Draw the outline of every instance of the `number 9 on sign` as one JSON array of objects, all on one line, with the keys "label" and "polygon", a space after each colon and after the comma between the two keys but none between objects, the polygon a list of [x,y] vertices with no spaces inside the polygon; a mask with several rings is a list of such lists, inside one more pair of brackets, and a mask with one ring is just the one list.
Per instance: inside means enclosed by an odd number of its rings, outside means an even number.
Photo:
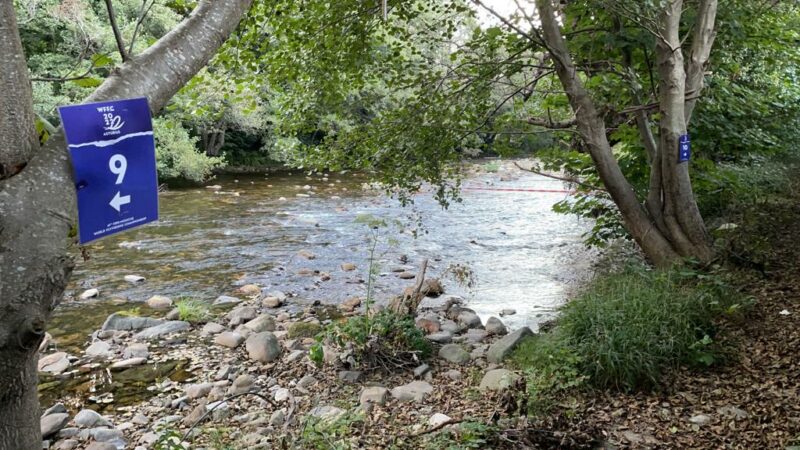
[{"label": "number 9 on sign", "polygon": [[109,169],[113,174],[117,175],[117,178],[115,184],[120,184],[123,182],[127,168],[127,160],[123,155],[119,154],[115,154],[110,158],[109,163]]}]

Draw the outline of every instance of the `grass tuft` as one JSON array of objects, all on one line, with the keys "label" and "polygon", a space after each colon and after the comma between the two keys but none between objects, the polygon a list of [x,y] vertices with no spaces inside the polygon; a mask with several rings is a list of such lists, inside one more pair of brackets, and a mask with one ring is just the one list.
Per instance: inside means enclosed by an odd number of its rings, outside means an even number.
[{"label": "grass tuft", "polygon": [[201,322],[207,319],[209,315],[209,309],[206,303],[198,300],[185,298],[181,298],[176,301],[175,305],[178,311],[180,320],[186,321],[192,323],[196,323]]}]

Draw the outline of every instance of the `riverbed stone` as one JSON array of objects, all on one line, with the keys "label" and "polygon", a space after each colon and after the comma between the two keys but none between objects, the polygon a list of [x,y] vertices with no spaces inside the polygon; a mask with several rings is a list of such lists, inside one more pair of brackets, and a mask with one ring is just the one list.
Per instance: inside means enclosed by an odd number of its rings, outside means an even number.
[{"label": "riverbed stone", "polygon": [[360,306],[362,302],[360,297],[350,297],[342,302],[339,306],[339,309],[346,312],[351,312]]},{"label": "riverbed stone", "polygon": [[90,435],[95,441],[99,442],[122,441],[123,437],[123,433],[119,430],[112,428],[104,428],[96,427],[88,430]]},{"label": "riverbed stone", "polygon": [[117,450],[117,446],[110,442],[105,442],[97,441],[89,444],[84,450]]},{"label": "riverbed stone", "polygon": [[297,252],[297,255],[303,258],[310,260],[312,260],[316,258],[315,254],[308,250],[301,250]]},{"label": "riverbed stone", "polygon": [[44,411],[42,415],[42,417],[43,417],[50,414],[62,413],[66,413],[68,412],[64,404],[62,403],[57,403]]},{"label": "riverbed stone", "polygon": [[90,357],[105,358],[111,357],[114,354],[111,350],[111,345],[105,341],[99,340],[94,342],[88,347],[84,351],[86,355]]},{"label": "riverbed stone", "polygon": [[464,310],[459,313],[456,320],[462,327],[469,328],[478,328],[482,327],[482,323],[479,317],[475,312],[471,311]]},{"label": "riverbed stone", "polygon": [[147,359],[149,356],[149,350],[147,344],[143,343],[132,343],[124,349],[122,354],[123,358],[127,359],[132,358],[143,358]]},{"label": "riverbed stone", "polygon": [[309,413],[312,416],[319,418],[325,422],[332,422],[336,420],[342,416],[346,414],[346,411],[340,408],[334,406],[328,405],[324,405],[322,406],[318,406],[312,409]]},{"label": "riverbed stone", "polygon": [[518,312],[514,309],[506,308],[508,309],[502,309],[499,314],[501,317],[510,315],[514,315]]},{"label": "riverbed stone", "polygon": [[496,363],[498,364],[513,351],[520,342],[527,337],[532,336],[533,332],[527,327],[523,327],[507,335],[492,344],[487,352],[487,360],[491,363]]},{"label": "riverbed stone", "polygon": [[362,407],[366,409],[371,405],[377,405],[384,406],[389,396],[389,391],[386,387],[375,386],[373,387],[367,387],[363,389],[360,395],[360,403]]},{"label": "riverbed stone", "polygon": [[73,420],[76,425],[82,428],[88,428],[104,426],[110,427],[112,424],[98,413],[90,409],[84,409],[77,413]]},{"label": "riverbed stone", "polygon": [[344,271],[352,271],[356,270],[356,265],[352,263],[346,262],[341,264],[341,269]]},{"label": "riverbed stone", "polygon": [[147,317],[131,316],[115,313],[108,316],[101,328],[103,330],[129,331],[145,329],[159,325],[165,322],[164,320],[155,318]]},{"label": "riverbed stone", "polygon": [[84,300],[97,297],[99,296],[99,290],[95,288],[91,288],[84,291],[79,295],[80,300]]},{"label": "riverbed stone", "polygon": [[439,357],[448,361],[449,362],[457,364],[465,364],[470,361],[470,355],[461,345],[457,344],[447,344],[442,347],[439,352]]},{"label": "riverbed stone", "polygon": [[271,308],[277,308],[281,306],[282,306],[283,302],[280,298],[273,296],[267,296],[262,299],[262,304],[264,307]]},{"label": "riverbed stone", "polygon": [[438,333],[441,329],[441,325],[438,320],[433,318],[420,317],[415,320],[416,327],[428,334]]},{"label": "riverbed stone", "polygon": [[38,371],[54,374],[59,374],[69,368],[70,364],[67,353],[63,352],[59,352],[41,357],[38,362]]},{"label": "riverbed stone", "polygon": [[138,357],[130,358],[119,361],[111,364],[110,369],[125,369],[136,366],[144,364],[146,362],[146,358]]},{"label": "riverbed stone", "polygon": [[243,374],[236,378],[231,386],[228,390],[228,395],[235,395],[244,393],[250,391],[254,385],[255,379],[252,375],[247,374]]},{"label": "riverbed stone", "polygon": [[493,316],[488,319],[486,323],[485,328],[487,332],[493,335],[503,335],[507,334],[507,330],[504,324],[499,318]]},{"label": "riverbed stone", "polygon": [[134,339],[139,340],[144,340],[157,338],[166,335],[186,330],[190,328],[190,324],[185,321],[168,321],[158,325],[147,328],[134,335]]},{"label": "riverbed stone", "polygon": [[242,299],[235,297],[224,295],[220,295],[222,296],[217,297],[212,304],[215,305],[220,305],[240,303]]},{"label": "riverbed stone", "polygon": [[518,376],[509,370],[500,368],[501,369],[496,369],[487,371],[482,380],[479,386],[480,390],[490,390],[499,391],[504,390],[513,385],[518,378]]},{"label": "riverbed stone", "polygon": [[488,337],[490,333],[483,329],[473,328],[468,330],[463,336],[464,340],[470,343],[475,344],[479,343],[483,341]]},{"label": "riverbed stone", "polygon": [[142,276],[134,274],[129,274],[131,275],[125,275],[124,278],[125,281],[131,283],[139,283],[143,282],[147,279],[146,278]]},{"label": "riverbed stone", "polygon": [[285,414],[282,409],[276,409],[271,415],[269,420],[269,424],[274,427],[278,427],[284,424],[285,420]]},{"label": "riverbed stone", "polygon": [[153,295],[145,302],[150,308],[157,309],[167,309],[171,307],[173,303],[169,297],[160,295]]},{"label": "riverbed stone", "polygon": [[45,439],[53,435],[63,428],[70,421],[70,416],[65,413],[57,413],[44,416],[40,420],[40,425],[42,436]]},{"label": "riverbed stone", "polygon": [[418,381],[413,381],[405,385],[398,386],[391,390],[391,395],[398,400],[402,402],[420,402],[433,392],[433,388],[428,382],[416,380]]},{"label": "riverbed stone", "polygon": [[462,327],[458,325],[455,321],[448,319],[441,322],[441,331],[448,332],[452,334],[458,333],[462,328]]},{"label": "riverbed stone", "polygon": [[453,334],[447,331],[439,331],[441,332],[434,333],[426,336],[427,339],[433,342],[444,344],[451,342],[453,337]]},{"label": "riverbed stone", "polygon": [[303,389],[307,389],[316,384],[317,384],[318,380],[314,377],[311,375],[304,375],[297,383],[297,387]]},{"label": "riverbed stone", "polygon": [[251,306],[241,306],[243,307],[238,307],[230,311],[226,316],[229,321],[229,326],[234,327],[245,323],[257,317],[258,314],[256,309]]},{"label": "riverbed stone", "polygon": [[236,348],[241,345],[245,338],[239,333],[235,332],[223,332],[214,337],[214,342],[218,345],[229,348]]},{"label": "riverbed stone", "polygon": [[277,359],[281,353],[281,346],[274,334],[270,332],[267,331],[251,335],[246,342],[246,347],[249,358],[264,363],[268,363]]},{"label": "riverbed stone", "polygon": [[443,425],[443,424],[451,422],[452,418],[444,414],[440,413],[435,413],[430,417],[428,421],[428,425],[432,427],[438,427]]},{"label": "riverbed stone", "polygon": [[72,439],[65,439],[60,441],[55,444],[54,450],[73,450],[77,448],[79,444],[80,444],[78,440]]},{"label": "riverbed stone", "polygon": [[252,331],[257,333],[265,331],[275,331],[276,327],[274,318],[268,314],[263,314],[244,324],[244,327]]},{"label": "riverbed stone", "polygon": [[217,334],[223,332],[226,328],[222,325],[218,323],[214,322],[208,322],[203,326],[202,331],[203,334]]},{"label": "riverbed stone", "polygon": [[338,378],[342,381],[353,384],[357,383],[360,379],[362,375],[362,371],[351,371],[343,370],[338,372]]},{"label": "riverbed stone", "polygon": [[241,286],[238,290],[240,293],[246,296],[251,297],[260,295],[262,289],[258,285],[252,284],[248,284]]},{"label": "riverbed stone", "polygon": [[204,397],[213,389],[214,385],[208,382],[202,383],[192,384],[185,388],[185,392],[188,399],[196,399]]}]

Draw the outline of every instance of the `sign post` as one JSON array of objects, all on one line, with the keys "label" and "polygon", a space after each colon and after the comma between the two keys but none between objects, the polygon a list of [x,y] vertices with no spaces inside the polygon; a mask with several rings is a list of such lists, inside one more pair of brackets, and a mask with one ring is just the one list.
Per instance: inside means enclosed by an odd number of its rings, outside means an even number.
[{"label": "sign post", "polygon": [[690,138],[689,134],[684,134],[679,137],[679,162],[688,162],[691,157],[691,145]]},{"label": "sign post", "polygon": [[158,189],[155,156],[155,146],[150,111],[146,98],[130,99],[59,107],[59,111],[74,170],[78,205],[79,240],[82,244],[158,220]]}]

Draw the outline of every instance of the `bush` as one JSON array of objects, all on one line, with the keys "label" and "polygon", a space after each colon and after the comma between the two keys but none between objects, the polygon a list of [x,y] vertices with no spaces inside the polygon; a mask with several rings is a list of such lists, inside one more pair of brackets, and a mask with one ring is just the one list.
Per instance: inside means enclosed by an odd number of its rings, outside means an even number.
[{"label": "bush", "polygon": [[608,275],[595,281],[588,290],[564,307],[558,321],[558,330],[565,344],[571,346],[578,357],[577,365],[595,386],[633,389],[657,385],[663,370],[685,363],[711,365],[716,358],[713,343],[714,329],[712,318],[717,311],[737,309],[731,303],[737,298],[717,276],[699,274],[687,269],[676,269],[669,271],[652,271],[642,266],[629,266],[620,273]]},{"label": "bush", "polygon": [[196,149],[197,137],[191,137],[177,120],[165,118],[155,118],[153,122],[156,144],[157,168],[160,179],[185,180],[199,183],[205,181],[211,175],[213,170],[224,165],[224,158],[207,156]]},{"label": "bush", "polygon": [[192,323],[197,323],[203,321],[208,317],[209,311],[207,304],[197,300],[184,298],[177,300],[175,305],[178,311],[180,320],[186,321]]},{"label": "bush", "polygon": [[[332,324],[325,330],[322,340],[349,354],[353,361],[364,370],[384,369],[391,371],[400,368],[416,367],[422,359],[430,355],[431,347],[424,335],[415,325],[413,317],[401,315],[388,311],[381,311],[373,316],[365,315],[351,317],[342,322]],[[322,354],[319,350],[312,349],[311,355]]]}]

